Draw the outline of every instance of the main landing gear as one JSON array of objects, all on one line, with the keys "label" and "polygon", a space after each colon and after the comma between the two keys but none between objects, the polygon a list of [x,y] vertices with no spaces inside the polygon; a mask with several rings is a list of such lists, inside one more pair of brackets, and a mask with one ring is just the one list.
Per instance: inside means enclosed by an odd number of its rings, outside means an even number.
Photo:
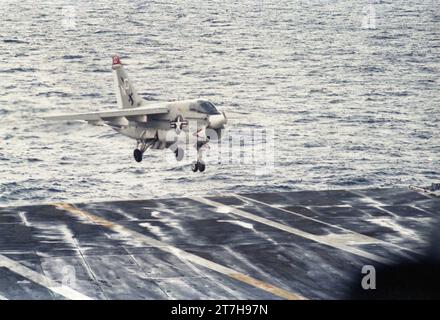
[{"label": "main landing gear", "polygon": [[140,162],[142,161],[143,156],[143,152],[139,149],[135,149],[133,153],[133,154],[135,161]]},{"label": "main landing gear", "polygon": [[174,150],[175,156],[177,161],[181,161],[184,157],[184,149],[180,147],[177,147],[175,151]]},{"label": "main landing gear", "polygon": [[143,154],[148,148],[151,144],[147,144],[143,141],[138,141],[137,147],[134,151],[133,154],[135,161],[140,162],[142,161],[143,155]]}]

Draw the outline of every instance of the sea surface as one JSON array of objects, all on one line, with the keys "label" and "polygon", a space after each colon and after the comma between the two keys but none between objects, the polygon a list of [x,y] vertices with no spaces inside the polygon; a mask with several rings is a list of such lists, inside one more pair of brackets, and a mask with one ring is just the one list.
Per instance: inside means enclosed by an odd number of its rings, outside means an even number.
[{"label": "sea surface", "polygon": [[[135,0],[61,1],[2,0],[0,11],[0,205],[7,205],[107,199],[132,199],[217,194],[222,193],[330,189],[425,185],[440,181],[440,92],[440,1],[263,0],[249,1],[147,1]],[[111,71],[111,56],[119,54],[139,93],[151,102],[204,97],[210,100],[228,115],[228,129],[243,132],[245,146],[233,143],[231,148],[257,149],[262,140],[247,140],[253,131],[267,131],[273,134],[273,167],[260,169],[260,164],[239,163],[235,161],[208,162],[205,173],[193,173],[188,164],[164,160],[169,150],[146,151],[143,163],[136,163],[131,155],[137,143],[103,126],[93,126],[80,122],[46,122],[40,117],[56,113],[90,112],[117,108]]]}]

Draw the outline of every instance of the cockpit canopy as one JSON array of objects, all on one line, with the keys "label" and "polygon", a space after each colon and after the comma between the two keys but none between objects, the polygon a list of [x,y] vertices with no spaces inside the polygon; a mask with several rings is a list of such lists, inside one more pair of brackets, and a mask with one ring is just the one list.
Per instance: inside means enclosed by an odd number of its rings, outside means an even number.
[{"label": "cockpit canopy", "polygon": [[202,113],[210,115],[219,114],[221,113],[217,110],[217,109],[211,102],[203,100],[198,100],[198,101],[191,104],[190,106],[190,110],[193,111]]}]

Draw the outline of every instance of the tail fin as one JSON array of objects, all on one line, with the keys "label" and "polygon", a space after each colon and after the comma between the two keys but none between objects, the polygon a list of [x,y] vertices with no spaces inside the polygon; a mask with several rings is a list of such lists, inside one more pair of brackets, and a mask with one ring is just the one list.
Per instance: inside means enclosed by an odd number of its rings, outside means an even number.
[{"label": "tail fin", "polygon": [[129,79],[127,74],[123,67],[119,56],[115,55],[112,59],[112,65],[114,81],[118,106],[121,108],[134,108],[139,107],[143,104],[143,100],[137,93]]}]

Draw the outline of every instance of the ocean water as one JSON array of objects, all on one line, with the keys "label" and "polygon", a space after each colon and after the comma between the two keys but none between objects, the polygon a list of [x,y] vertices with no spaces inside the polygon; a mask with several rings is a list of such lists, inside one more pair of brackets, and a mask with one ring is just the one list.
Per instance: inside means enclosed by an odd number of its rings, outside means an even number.
[{"label": "ocean water", "polygon": [[[148,1],[135,0],[61,1],[2,0],[0,11],[0,205],[109,199],[125,199],[201,195],[231,192],[249,192],[427,185],[440,180],[439,95],[440,54],[440,3],[436,1],[317,1],[282,0],[226,1]],[[135,142],[105,127],[78,122],[62,123],[45,122],[41,117],[53,113],[89,112],[116,108],[111,71],[111,55],[119,53],[140,94],[150,101],[160,101],[206,97],[228,114],[228,128],[236,130],[270,130],[274,136],[274,167],[257,174],[258,165],[234,163],[207,163],[207,172],[193,174],[188,165],[163,160],[167,151],[147,151],[143,163],[137,164],[132,157]]]}]

